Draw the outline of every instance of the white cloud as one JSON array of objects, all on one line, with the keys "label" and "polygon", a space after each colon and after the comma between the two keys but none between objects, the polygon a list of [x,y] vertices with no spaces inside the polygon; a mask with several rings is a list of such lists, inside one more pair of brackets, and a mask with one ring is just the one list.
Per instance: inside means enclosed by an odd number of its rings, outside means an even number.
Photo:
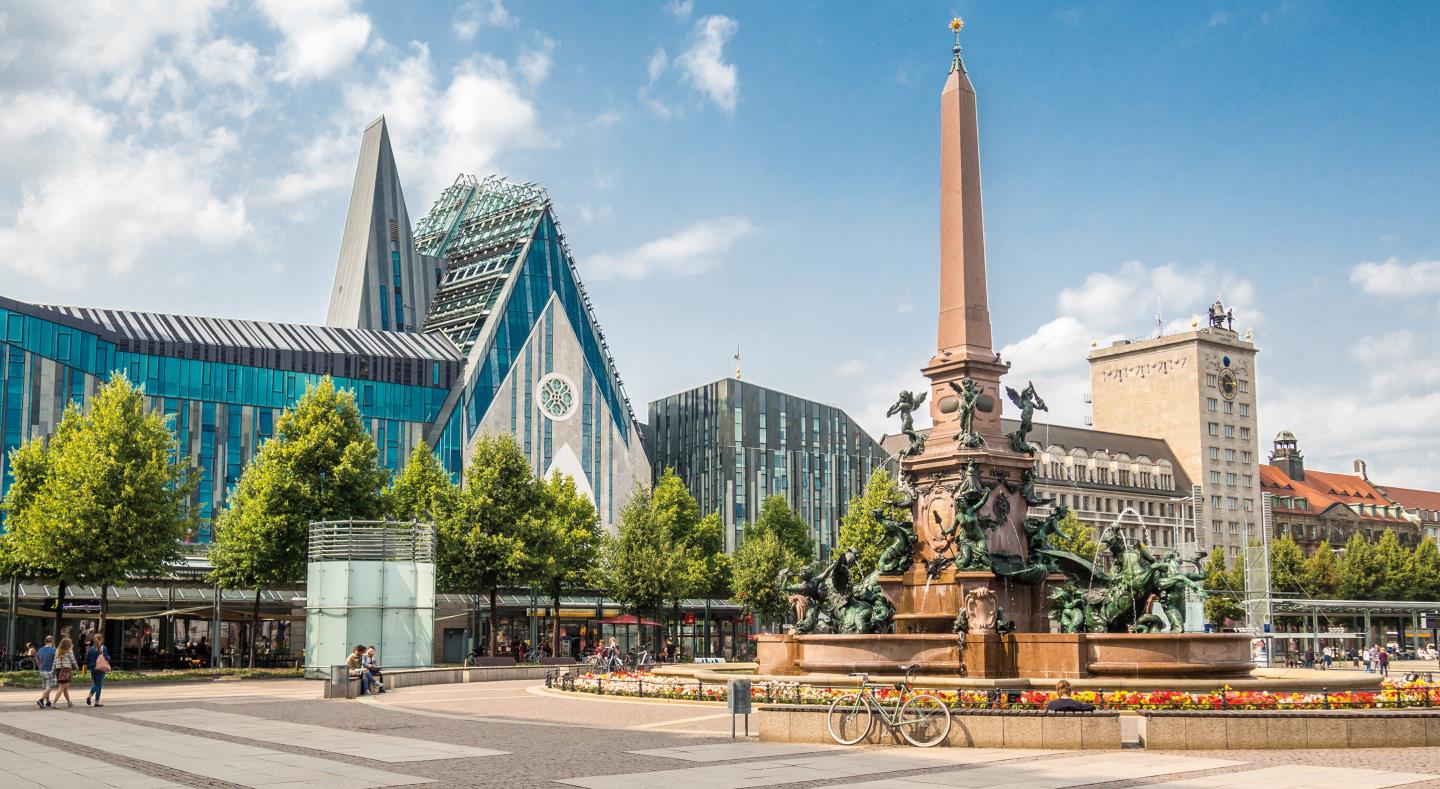
[{"label": "white cloud", "polygon": [[647,72],[650,83],[656,82],[668,66],[668,56],[664,48],[659,48],[650,57],[647,62]]},{"label": "white cloud", "polygon": [[1361,262],[1350,270],[1350,281],[1361,286],[1366,292],[1374,295],[1404,297],[1440,292],[1440,260],[1421,260],[1408,265],[1393,257],[1381,262]]},{"label": "white cloud", "polygon": [[278,51],[277,79],[291,83],[328,77],[350,65],[369,41],[372,25],[368,16],[353,9],[351,0],[258,0],[259,6],[270,22],[282,35]]},{"label": "white cloud", "polygon": [[539,35],[537,48],[524,47],[517,58],[516,63],[516,70],[527,85],[534,86],[544,81],[548,74],[552,64],[552,54],[555,48],[555,42],[547,37]]},{"label": "white cloud", "polygon": [[736,107],[739,89],[738,67],[724,60],[724,46],[738,30],[739,24],[729,17],[713,15],[702,18],[695,24],[696,39],[690,48],[676,58],[675,62],[683,71],[687,80],[728,114],[732,114]]},{"label": "white cloud", "polygon": [[694,5],[693,0],[670,0],[665,7],[666,12],[682,19],[688,19],[692,13]]},{"label": "white cloud", "polygon": [[1207,28],[1211,29],[1222,26],[1229,21],[1229,17],[1226,12],[1220,11],[1221,12],[1216,12],[1208,19]]},{"label": "white cloud", "polygon": [[685,276],[699,274],[716,266],[720,258],[740,240],[755,233],[757,228],[747,219],[742,217],[723,217],[697,222],[671,235],[645,243],[625,253],[593,255],[582,263],[586,279],[644,279],[653,275]]},{"label": "white cloud", "polygon": [[0,128],[0,143],[9,151],[38,142],[65,152],[61,161],[24,180],[19,207],[11,224],[0,226],[0,266],[55,287],[76,286],[96,267],[115,275],[130,272],[151,252],[176,242],[194,246],[219,246],[238,242],[250,232],[243,198],[219,196],[213,176],[218,159],[235,146],[234,134],[219,128],[194,144],[147,148],[129,139],[115,139],[118,120],[73,96],[20,94],[11,99],[11,115],[23,119]]},{"label": "white cloud", "polygon": [[472,41],[481,27],[509,27],[515,25],[517,21],[506,9],[501,0],[473,0],[461,6],[452,22],[452,29],[457,37],[465,41]]},{"label": "white cloud", "polygon": [[385,114],[402,179],[408,194],[434,195],[462,172],[485,174],[500,169],[496,162],[502,151],[549,145],[531,100],[524,95],[525,78],[503,61],[487,57],[475,57],[462,62],[450,73],[448,85],[435,72],[427,45],[413,42],[411,56],[395,62],[372,78],[352,80],[343,86],[344,104],[329,128],[300,152],[295,170],[277,181],[273,194],[276,200],[294,202],[349,184],[361,130],[374,117]]},{"label": "white cloud", "polygon": [[1104,345],[1127,336],[1154,336],[1157,316],[1169,316],[1166,332],[1188,330],[1192,321],[1203,321],[1203,311],[1219,293],[1242,323],[1235,328],[1240,331],[1263,323],[1263,316],[1256,304],[1255,289],[1249,281],[1207,265],[1187,270],[1174,263],[1150,268],[1138,261],[1129,261],[1113,272],[1095,272],[1077,287],[1062,289],[1056,298],[1056,317],[1039,326],[1032,334],[1000,349],[1003,357],[1013,363],[1012,380],[1034,380],[1051,408],[1049,420],[1063,424],[1080,425],[1088,412],[1082,396],[1091,388],[1087,358],[1092,341]]},{"label": "white cloud", "polygon": [[80,8],[64,3],[12,4],[10,9],[15,37],[6,44],[30,44],[34,49],[32,60],[43,60],[45,70],[63,74],[102,76],[135,71],[156,51],[171,43],[186,44],[205,32],[211,23],[214,12],[225,0],[195,0],[191,2],[175,3],[164,0],[131,0],[123,3],[93,3]]},{"label": "white cloud", "polygon": [[844,377],[853,377],[859,374],[865,370],[865,365],[863,361],[857,358],[852,358],[842,363],[835,368],[835,374]]},{"label": "white cloud", "polygon": [[196,49],[191,59],[191,64],[197,75],[207,82],[214,84],[229,84],[247,90],[258,90],[261,86],[258,71],[260,59],[256,48],[249,43],[229,38],[219,38],[211,41]]}]

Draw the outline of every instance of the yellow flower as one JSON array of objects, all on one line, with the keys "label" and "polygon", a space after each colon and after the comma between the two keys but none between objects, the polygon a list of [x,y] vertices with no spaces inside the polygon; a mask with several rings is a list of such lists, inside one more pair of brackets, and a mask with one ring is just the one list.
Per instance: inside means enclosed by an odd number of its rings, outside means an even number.
[{"label": "yellow flower", "polygon": [[950,31],[958,32],[964,28],[964,19],[957,17],[951,20],[949,24]]}]

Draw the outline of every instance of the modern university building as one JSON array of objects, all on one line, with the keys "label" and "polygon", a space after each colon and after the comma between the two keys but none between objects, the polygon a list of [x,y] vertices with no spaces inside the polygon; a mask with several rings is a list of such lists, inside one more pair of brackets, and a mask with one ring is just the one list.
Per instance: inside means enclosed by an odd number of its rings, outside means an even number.
[{"label": "modern university building", "polygon": [[[203,523],[194,535],[194,579],[204,569],[203,545],[211,539],[211,521],[283,410],[326,374],[353,392],[386,467],[398,471],[413,448],[423,439],[457,479],[482,433],[514,435],[539,475],[561,470],[592,498],[608,529],[635,482],[649,482],[650,470],[634,414],[546,192],[536,185],[460,175],[412,230],[385,121],[381,117],[365,129],[325,326],[28,304],[0,296],[0,494],[10,486],[9,453],[26,441],[51,434],[69,402],[84,403],[115,370],[143,386],[152,408],[172,416],[181,451],[199,471],[196,501]],[[119,593],[113,617],[141,619],[149,628],[124,632],[126,641],[144,641],[153,632],[156,651],[205,631],[215,642],[228,640],[227,631],[213,632],[212,591],[199,586],[177,604],[167,587],[148,596]],[[19,600],[22,615],[44,616],[56,590],[24,583]],[[277,592],[265,606],[276,617],[293,617],[293,596]],[[171,621],[177,608],[193,609],[196,621],[182,629]],[[81,617],[89,590],[72,589]],[[588,612],[606,614],[597,600]]]},{"label": "modern university building", "polygon": [[[386,467],[397,471],[421,439],[434,448],[447,469],[458,476],[481,432],[513,434],[540,475],[563,470],[593,497],[607,525],[635,481],[649,481],[649,467],[618,373],[543,188],[461,175],[412,232],[384,118],[366,128],[325,327],[319,326],[27,304],[0,297],[0,359],[2,496],[10,482],[8,454],[26,440],[51,434],[69,401],[83,403],[114,370],[143,385],[152,407],[173,416],[181,450],[201,473],[196,502],[205,521],[212,518],[282,411],[325,374],[354,393]],[[208,522],[193,538],[202,544],[210,539]]]}]

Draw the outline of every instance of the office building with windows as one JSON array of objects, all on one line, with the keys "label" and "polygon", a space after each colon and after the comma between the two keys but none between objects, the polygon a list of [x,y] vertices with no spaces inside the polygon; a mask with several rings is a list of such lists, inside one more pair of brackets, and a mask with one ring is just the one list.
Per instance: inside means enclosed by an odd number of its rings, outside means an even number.
[{"label": "office building with windows", "polygon": [[838,539],[839,522],[851,497],[860,494],[871,472],[885,462],[886,452],[841,409],[731,378],[726,378],[651,402],[648,409],[654,477],[673,467],[699,502],[702,513],[720,512],[725,522],[727,550],[733,550],[742,542],[744,526],[756,520],[764,497],[776,494],[785,496],[791,508],[808,523],[820,556],[826,557]]},{"label": "office building with windows", "polygon": [[69,402],[83,403],[117,370],[142,386],[152,408],[172,416],[181,451],[199,472],[196,502],[204,521],[193,541],[208,542],[211,520],[283,410],[324,375],[353,392],[386,467],[398,470],[418,442],[425,441],[457,479],[481,434],[510,433],[525,450],[537,475],[564,471],[595,501],[603,522],[611,524],[635,480],[648,481],[651,472],[621,380],[546,193],[536,185],[461,176],[412,232],[384,118],[365,129],[325,326],[38,305],[0,297],[0,497],[10,487],[9,453],[23,442],[51,434]]},{"label": "office building with windows", "polygon": [[1217,301],[1210,312],[1220,317],[1190,330],[1142,340],[1122,340],[1090,352],[1093,426],[1098,430],[1163,439],[1175,454],[1176,462],[1203,492],[1196,517],[1198,543],[1204,550],[1222,550],[1229,559],[1238,559],[1243,548],[1266,528],[1262,518],[1257,404],[1256,348],[1248,336],[1228,328],[1223,306]]},{"label": "office building with windows", "polygon": [[[1036,446],[1035,465],[1036,492],[1053,504],[1031,508],[1031,515],[1042,518],[1055,504],[1065,506],[1098,535],[1109,527],[1121,530],[1131,539],[1156,549],[1191,548],[1196,542],[1194,489],[1167,442],[1160,439],[1038,422],[1028,438]],[[908,438],[900,434],[884,436],[881,443],[887,452],[897,452],[908,445]],[[1001,418],[1001,432],[1011,432],[1019,428],[1019,421]]]}]

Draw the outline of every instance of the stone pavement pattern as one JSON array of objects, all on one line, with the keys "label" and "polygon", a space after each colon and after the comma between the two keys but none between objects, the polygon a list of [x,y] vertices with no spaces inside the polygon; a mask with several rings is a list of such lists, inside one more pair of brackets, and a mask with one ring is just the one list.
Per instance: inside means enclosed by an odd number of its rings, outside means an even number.
[{"label": "stone pavement pattern", "polygon": [[795,789],[835,786],[935,787],[942,786],[1112,787],[1150,785],[1201,787],[1257,786],[1272,789],[1306,786],[1358,789],[1397,785],[1440,788],[1440,748],[1298,751],[1160,752],[1133,750],[1100,753],[977,749],[847,748],[832,745],[730,741],[727,717],[714,706],[548,695],[532,680],[404,689],[367,701],[320,701],[318,684],[274,681],[185,686],[108,688],[105,709],[35,710],[32,691],[1,691],[0,738],[0,787],[148,786],[259,787],[429,785],[522,788],[575,786],[684,789],[767,786]]}]

